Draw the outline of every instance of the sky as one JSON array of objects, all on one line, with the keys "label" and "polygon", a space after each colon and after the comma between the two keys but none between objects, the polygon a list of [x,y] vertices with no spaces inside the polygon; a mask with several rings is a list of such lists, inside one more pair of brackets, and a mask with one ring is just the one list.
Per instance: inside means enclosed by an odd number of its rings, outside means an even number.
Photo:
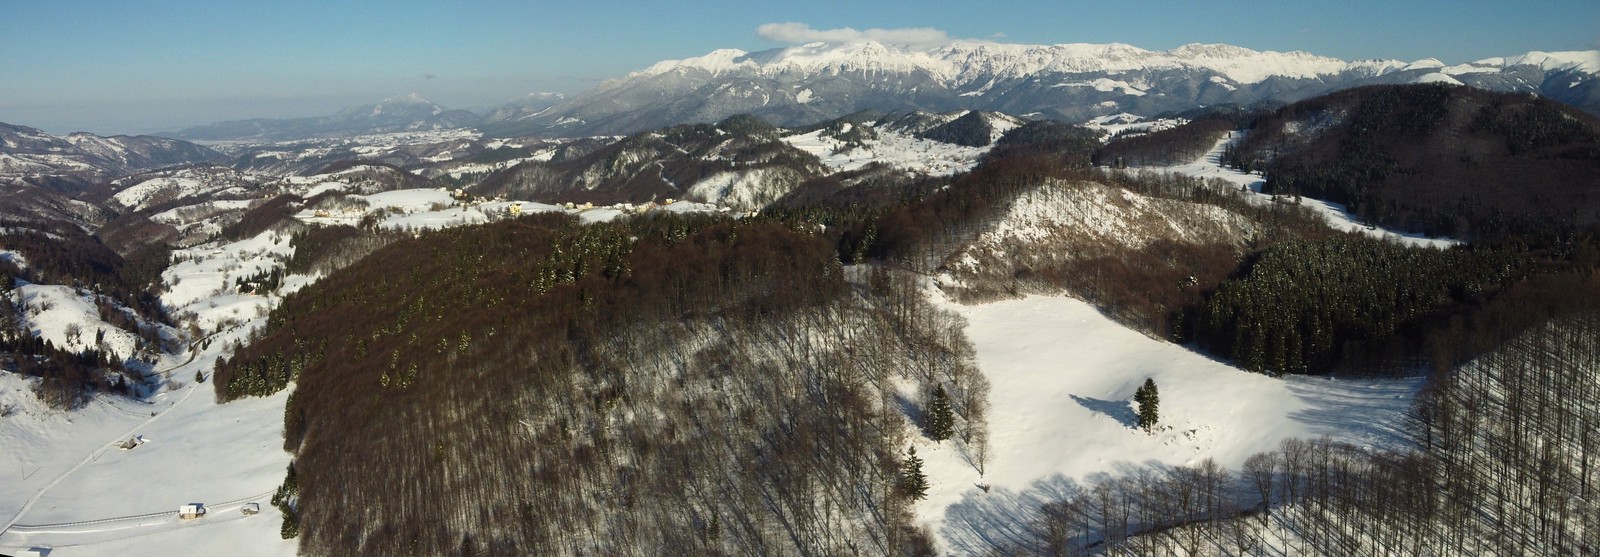
[{"label": "sky", "polygon": [[1451,64],[1527,52],[1600,49],[1600,2],[1593,0],[1460,0],[1448,4],[1413,0],[1371,1],[1228,0],[1022,1],[930,0],[861,2],[809,1],[529,2],[197,1],[193,0],[73,1],[0,0],[0,122],[37,127],[49,132],[150,133],[232,119],[316,116],[413,92],[448,107],[481,110],[536,92],[578,93],[661,60],[698,56],[719,48],[763,50],[798,42],[866,36],[925,46],[959,38],[1030,44],[1117,42],[1162,51],[1191,43],[1226,43],[1259,50],[1300,51],[1346,59],[1439,59]]}]

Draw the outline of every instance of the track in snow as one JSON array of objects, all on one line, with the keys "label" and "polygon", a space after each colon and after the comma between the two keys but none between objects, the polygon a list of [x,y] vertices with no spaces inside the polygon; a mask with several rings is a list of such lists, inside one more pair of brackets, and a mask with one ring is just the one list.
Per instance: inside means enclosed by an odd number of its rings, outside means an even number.
[{"label": "track in snow", "polygon": [[[17,524],[45,493],[88,464],[97,460],[122,440],[134,436],[137,432],[162,418],[171,410],[186,402],[204,384],[196,382],[175,402],[160,411],[152,411],[150,416],[124,433],[101,445],[80,461],[37,490],[5,525],[0,528],[0,537],[15,529],[31,528]],[[148,376],[158,376],[167,377],[175,370],[191,364],[199,354],[196,350],[200,343],[220,333],[218,332],[190,343],[188,360],[162,371],[153,371]],[[153,513],[149,515],[142,515],[87,521],[94,523],[172,513]],[[130,415],[143,416],[121,408],[111,403],[114,409]]]}]

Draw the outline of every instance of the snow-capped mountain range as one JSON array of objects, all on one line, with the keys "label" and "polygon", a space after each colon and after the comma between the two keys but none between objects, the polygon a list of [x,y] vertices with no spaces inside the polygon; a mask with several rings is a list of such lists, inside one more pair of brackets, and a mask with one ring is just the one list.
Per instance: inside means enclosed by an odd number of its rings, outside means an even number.
[{"label": "snow-capped mountain range", "polygon": [[676,123],[713,121],[737,113],[752,113],[779,125],[797,125],[866,109],[943,111],[975,109],[1077,122],[1109,114],[1128,113],[1146,116],[1221,104],[1251,105],[1264,101],[1290,102],[1334,90],[1362,85],[1446,81],[1494,90],[1536,93],[1600,113],[1600,51],[1533,53],[1450,66],[1433,59],[1411,62],[1392,60],[1348,61],[1301,52],[1256,51],[1236,46],[1193,44],[1166,51],[1151,51],[1123,44],[1022,45],[960,41],[934,50],[917,50],[867,41],[838,44],[816,43],[757,52],[728,49],[689,59],[664,61],[603,85],[527,119],[523,130],[574,135],[624,133]]},{"label": "snow-capped mountain range", "polygon": [[978,110],[1074,122],[1123,113],[1148,117],[1209,106],[1291,102],[1337,90],[1365,85],[1445,82],[1492,90],[1538,94],[1600,115],[1600,51],[1534,52],[1453,65],[1432,58],[1410,62],[1395,60],[1345,60],[1303,52],[1258,51],[1225,44],[1193,44],[1159,52],[1120,43],[1033,45],[960,40],[928,51],[867,41],[816,43],[752,52],[726,48],[692,58],[662,61],[571,98],[556,93],[534,93],[479,114],[447,108],[412,93],[318,117],[227,121],[161,134],[186,140],[225,142],[279,142],[400,132],[475,129],[493,137],[618,135],[688,123],[711,123],[738,114],[752,114],[780,126],[805,125],[865,110],[942,112]]}]

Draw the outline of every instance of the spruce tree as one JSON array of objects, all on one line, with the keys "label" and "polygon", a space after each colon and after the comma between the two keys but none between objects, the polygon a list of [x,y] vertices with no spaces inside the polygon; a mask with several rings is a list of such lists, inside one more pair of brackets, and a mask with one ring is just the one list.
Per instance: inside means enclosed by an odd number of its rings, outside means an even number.
[{"label": "spruce tree", "polygon": [[293,462],[288,467],[285,479],[271,499],[271,504],[278,508],[282,514],[282,523],[280,527],[280,534],[283,539],[289,539],[297,537],[300,531],[300,527],[298,511],[298,484]]},{"label": "spruce tree", "polygon": [[902,493],[913,500],[920,500],[926,497],[928,485],[926,477],[922,471],[923,460],[916,456],[914,446],[908,448],[907,456],[903,461],[899,481],[899,487]]},{"label": "spruce tree", "polygon": [[1141,385],[1135,392],[1133,400],[1136,405],[1136,427],[1143,429],[1144,427],[1145,414],[1144,409],[1147,403],[1148,394],[1148,390],[1145,385]]},{"label": "spruce tree", "polygon": [[1143,385],[1136,391],[1134,399],[1138,406],[1137,415],[1138,427],[1147,432],[1152,432],[1158,422],[1159,397],[1156,385],[1151,378],[1147,378]]},{"label": "spruce tree", "polygon": [[926,411],[926,432],[931,439],[941,442],[952,437],[954,430],[954,414],[948,394],[941,384],[936,386],[930,397]]}]

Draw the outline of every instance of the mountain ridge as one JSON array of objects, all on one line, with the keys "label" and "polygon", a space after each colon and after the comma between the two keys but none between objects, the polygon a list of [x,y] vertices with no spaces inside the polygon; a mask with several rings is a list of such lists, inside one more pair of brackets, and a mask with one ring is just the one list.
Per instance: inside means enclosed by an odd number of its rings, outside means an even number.
[{"label": "mountain ridge", "polygon": [[1449,66],[1438,60],[1344,60],[1302,52],[1258,51],[1226,44],[1192,44],[1165,51],[1148,50],[1120,43],[1037,45],[960,41],[925,51],[866,41],[842,43],[812,43],[753,52],[723,48],[698,57],[663,61],[600,85],[524,121],[517,131],[561,135],[617,134],[681,123],[715,121],[735,113],[756,114],[780,126],[815,121],[868,109],[940,112],[971,109],[1074,121],[1123,112],[1146,116],[1223,104],[1249,106],[1263,101],[1290,102],[1349,87],[1444,80],[1496,91],[1532,92],[1600,114],[1600,51],[1533,52]]},{"label": "mountain ridge", "polygon": [[1121,43],[1036,45],[963,40],[924,50],[864,40],[844,42],[816,42],[757,51],[718,49],[699,56],[657,62],[573,96],[535,93],[477,113],[446,108],[412,93],[318,117],[224,121],[165,134],[182,139],[208,141],[283,141],[405,131],[476,129],[494,137],[619,135],[683,124],[716,122],[736,114],[754,114],[782,127],[815,122],[865,110],[941,112],[979,110],[1075,122],[1116,113],[1152,116],[1226,104],[1249,106],[1264,102],[1286,103],[1363,85],[1438,82],[1467,85],[1492,91],[1536,93],[1600,115],[1600,51],[1535,51],[1450,65],[1433,57],[1409,62],[1392,59],[1345,60],[1302,51],[1260,51],[1228,44],[1193,43],[1166,50],[1151,50]]},{"label": "mountain ridge", "polygon": [[85,132],[75,132],[64,137],[57,137],[32,127],[0,123],[0,184],[16,187],[37,186],[64,191],[75,191],[99,181],[107,180],[135,172],[168,166],[216,161],[224,156],[212,149],[181,140],[148,135],[125,135],[101,136]]},{"label": "mountain ridge", "polygon": [[294,140],[404,131],[421,131],[472,127],[477,124],[481,117],[469,111],[444,107],[413,93],[406,95],[386,98],[378,103],[345,108],[331,115],[285,119],[267,119],[263,118],[225,121],[161,133],[178,139],[201,141],[235,141],[239,140],[272,141]]}]

